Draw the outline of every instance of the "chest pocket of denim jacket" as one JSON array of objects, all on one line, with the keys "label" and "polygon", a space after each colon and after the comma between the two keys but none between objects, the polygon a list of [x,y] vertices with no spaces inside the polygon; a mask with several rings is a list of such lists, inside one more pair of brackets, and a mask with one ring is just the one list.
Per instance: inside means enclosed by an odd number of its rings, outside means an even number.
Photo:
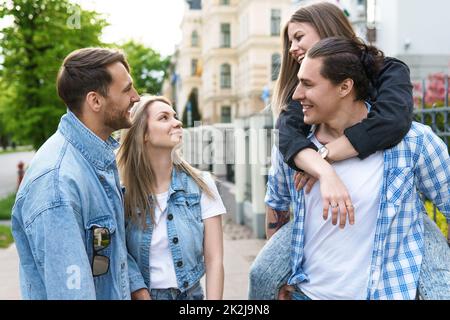
[{"label": "chest pocket of denim jacket", "polygon": [[93,260],[94,252],[94,228],[106,228],[110,234],[109,243],[105,248],[98,251],[97,254],[107,257],[111,259],[111,254],[113,247],[114,243],[114,239],[117,226],[114,220],[111,216],[103,216],[90,220],[87,224],[85,229],[87,242],[86,241],[87,250],[91,265]]},{"label": "chest pocket of denim jacket", "polygon": [[387,175],[387,191],[386,195],[387,197],[387,201],[394,204],[399,205],[411,196],[414,186],[414,173],[412,167],[404,167],[398,168],[389,169]]},{"label": "chest pocket of denim jacket", "polygon": [[198,223],[202,222],[200,202],[200,194],[184,194],[186,195],[176,197],[174,200],[175,207],[176,207],[179,214],[188,221],[190,220]]}]

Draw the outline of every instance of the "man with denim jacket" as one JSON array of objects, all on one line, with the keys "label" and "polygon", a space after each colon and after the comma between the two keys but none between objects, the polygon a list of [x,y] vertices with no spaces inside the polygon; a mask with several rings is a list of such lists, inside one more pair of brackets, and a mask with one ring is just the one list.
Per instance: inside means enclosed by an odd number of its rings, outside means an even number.
[{"label": "man with denim jacket", "polygon": [[33,159],[18,191],[12,215],[12,229],[20,259],[20,279],[23,299],[130,299],[124,224],[123,202],[114,151],[119,145],[111,136],[113,131],[131,126],[129,111],[139,98],[129,73],[129,66],[123,54],[115,50],[99,48],[87,48],[75,51],[66,57],[58,75],[57,86],[59,95],[69,109],[61,119],[56,133],[45,142]]},{"label": "man with denim jacket", "polygon": [[[294,215],[291,249],[291,274],[287,282],[294,287],[293,298],[297,300],[320,299],[412,299],[416,297],[424,249],[424,208],[419,192],[435,203],[450,222],[450,159],[446,145],[425,125],[414,123],[403,141],[391,149],[376,153],[364,160],[350,159],[332,165],[347,187],[352,201],[345,204],[343,210],[332,198],[329,202],[323,200],[320,193],[320,183],[316,184],[309,193],[297,192],[294,183],[294,171],[285,164],[279,151],[274,149],[265,202],[269,207],[278,212],[287,212],[292,202]],[[306,123],[317,125],[308,138],[320,148],[326,141],[342,135],[345,128],[364,119],[370,111],[370,105],[363,103],[368,83],[367,65],[376,65],[376,58],[367,59],[369,48],[362,54],[357,46],[349,40],[330,38],[321,41],[308,51],[298,74],[300,82],[293,96],[302,103]],[[334,225],[339,221],[343,226],[350,207],[355,211],[355,223],[340,230]],[[442,289],[442,296],[450,292],[448,284]],[[328,220],[328,206],[334,215]]]}]

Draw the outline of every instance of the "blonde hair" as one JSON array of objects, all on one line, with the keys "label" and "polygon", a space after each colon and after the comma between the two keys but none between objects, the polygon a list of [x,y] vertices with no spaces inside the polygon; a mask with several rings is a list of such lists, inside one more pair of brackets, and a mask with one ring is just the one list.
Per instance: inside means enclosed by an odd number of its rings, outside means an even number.
[{"label": "blonde hair", "polygon": [[[152,96],[146,95],[141,97],[140,102],[135,105],[132,111],[132,124],[131,128],[122,131],[121,144],[118,154],[118,166],[122,180],[122,182],[126,189],[124,196],[125,217],[137,221],[139,216],[138,212],[141,212],[141,225],[146,227],[146,216],[149,212],[153,224],[154,222],[154,209],[156,201],[153,185],[155,177],[145,146],[144,136],[148,130],[148,123],[149,109],[153,103],[158,101],[172,106],[169,100],[162,96]],[[213,199],[213,195],[204,181],[201,176],[201,172],[194,168],[182,158],[177,150],[174,150],[172,159],[174,166],[174,170],[182,171],[191,176],[200,189]]]},{"label": "blonde hair", "polygon": [[349,21],[341,9],[336,5],[326,2],[321,2],[302,7],[293,14],[283,29],[282,38],[283,49],[280,73],[274,88],[271,105],[275,118],[280,112],[284,111],[289,103],[298,83],[297,74],[300,67],[299,63],[291,56],[289,52],[291,44],[288,34],[288,29],[289,23],[308,23],[315,29],[321,39],[338,36],[357,41],[363,43],[356,35]]}]

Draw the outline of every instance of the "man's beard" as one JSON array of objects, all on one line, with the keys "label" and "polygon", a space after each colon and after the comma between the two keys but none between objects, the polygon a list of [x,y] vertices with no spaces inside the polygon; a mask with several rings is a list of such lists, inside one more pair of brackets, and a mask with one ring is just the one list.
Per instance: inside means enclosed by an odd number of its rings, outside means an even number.
[{"label": "man's beard", "polygon": [[131,120],[129,116],[129,111],[128,113],[129,108],[122,110],[114,105],[111,104],[111,105],[107,107],[107,111],[105,113],[105,126],[106,126],[114,130],[114,131],[122,129],[130,128],[132,125]]}]

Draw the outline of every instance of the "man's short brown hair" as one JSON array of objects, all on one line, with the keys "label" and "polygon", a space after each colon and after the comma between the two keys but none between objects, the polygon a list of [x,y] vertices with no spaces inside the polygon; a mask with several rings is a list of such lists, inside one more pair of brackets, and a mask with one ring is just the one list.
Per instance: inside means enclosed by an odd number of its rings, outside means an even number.
[{"label": "man's short brown hair", "polygon": [[70,110],[76,114],[81,114],[81,107],[88,92],[95,91],[105,97],[108,95],[108,88],[112,81],[112,77],[106,68],[112,64],[118,62],[122,63],[129,73],[129,66],[124,55],[121,51],[117,50],[102,48],[84,48],[71,52],[65,59],[59,71],[57,81],[57,86],[58,94]]}]

